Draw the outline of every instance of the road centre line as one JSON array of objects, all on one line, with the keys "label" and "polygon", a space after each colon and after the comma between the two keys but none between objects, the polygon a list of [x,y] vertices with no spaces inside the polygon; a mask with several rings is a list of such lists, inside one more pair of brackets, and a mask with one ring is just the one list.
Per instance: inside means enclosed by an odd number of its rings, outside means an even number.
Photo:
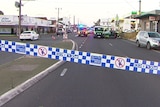
[{"label": "road centre line", "polygon": [[67,68],[63,69],[63,70],[60,75],[60,76],[64,76],[68,69]]},{"label": "road centre line", "polygon": [[79,48],[82,48],[83,45],[81,44]]},{"label": "road centre line", "polygon": [[79,48],[83,48],[82,47],[85,43],[85,41],[83,41]]},{"label": "road centre line", "polygon": [[109,44],[110,46],[114,46],[110,43]]}]

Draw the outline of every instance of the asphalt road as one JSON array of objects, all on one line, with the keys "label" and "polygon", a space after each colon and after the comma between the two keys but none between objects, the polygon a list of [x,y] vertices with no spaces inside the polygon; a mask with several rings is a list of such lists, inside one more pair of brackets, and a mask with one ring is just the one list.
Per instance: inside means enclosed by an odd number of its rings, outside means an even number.
[{"label": "asphalt road", "polygon": [[[159,98],[160,100],[160,92],[159,94],[160,86],[160,75],[155,75],[140,73],[132,72],[121,70],[85,65],[74,63],[68,62],[61,66],[45,78],[40,81],[35,85],[16,97],[2,107],[159,107],[160,105]],[[145,48],[140,48],[136,47],[135,43],[131,41],[120,39],[95,39],[91,36],[87,37],[76,37],[73,35],[68,37],[76,42],[80,51],[85,51],[104,54],[135,58],[140,59],[156,61],[160,62],[160,52],[156,50],[148,50]]]}]

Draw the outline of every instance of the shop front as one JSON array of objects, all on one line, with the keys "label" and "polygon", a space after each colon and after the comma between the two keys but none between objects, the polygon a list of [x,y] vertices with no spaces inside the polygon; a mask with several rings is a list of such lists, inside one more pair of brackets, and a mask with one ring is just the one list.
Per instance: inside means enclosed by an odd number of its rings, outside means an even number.
[{"label": "shop front", "polygon": [[[42,19],[34,18],[35,17],[22,16],[21,23],[21,32],[28,30],[33,30],[40,34],[41,33],[47,33],[53,31],[51,30],[55,28],[55,26],[54,25],[50,25],[52,24],[51,21]],[[8,15],[1,15],[0,18],[0,35],[17,35],[19,30],[18,31],[19,27],[19,20],[18,16]]]},{"label": "shop front", "polygon": [[148,31],[155,31],[160,33],[160,10],[153,10],[155,11],[151,11],[140,15],[135,18],[140,19],[140,24],[141,30]]}]

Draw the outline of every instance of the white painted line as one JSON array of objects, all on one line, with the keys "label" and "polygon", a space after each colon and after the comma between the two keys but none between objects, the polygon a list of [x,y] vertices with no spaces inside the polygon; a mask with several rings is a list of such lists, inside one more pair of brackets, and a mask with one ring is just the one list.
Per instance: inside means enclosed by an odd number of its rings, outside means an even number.
[{"label": "white painted line", "polygon": [[79,48],[82,48],[83,44],[81,44]]},{"label": "white painted line", "polygon": [[160,53],[160,51],[156,50],[152,50],[155,52]]},{"label": "white painted line", "polygon": [[60,76],[64,76],[68,69],[66,68],[61,72]]},{"label": "white painted line", "polygon": [[110,43],[109,44],[110,46],[114,46]]}]

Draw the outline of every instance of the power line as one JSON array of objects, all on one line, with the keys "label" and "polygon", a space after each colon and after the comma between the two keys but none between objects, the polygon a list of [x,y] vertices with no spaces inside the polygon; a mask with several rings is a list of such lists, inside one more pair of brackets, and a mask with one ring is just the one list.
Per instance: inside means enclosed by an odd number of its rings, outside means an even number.
[{"label": "power line", "polygon": [[124,0],[129,6],[135,10],[138,10],[134,7],[132,6],[134,5],[132,5],[126,0]]}]

